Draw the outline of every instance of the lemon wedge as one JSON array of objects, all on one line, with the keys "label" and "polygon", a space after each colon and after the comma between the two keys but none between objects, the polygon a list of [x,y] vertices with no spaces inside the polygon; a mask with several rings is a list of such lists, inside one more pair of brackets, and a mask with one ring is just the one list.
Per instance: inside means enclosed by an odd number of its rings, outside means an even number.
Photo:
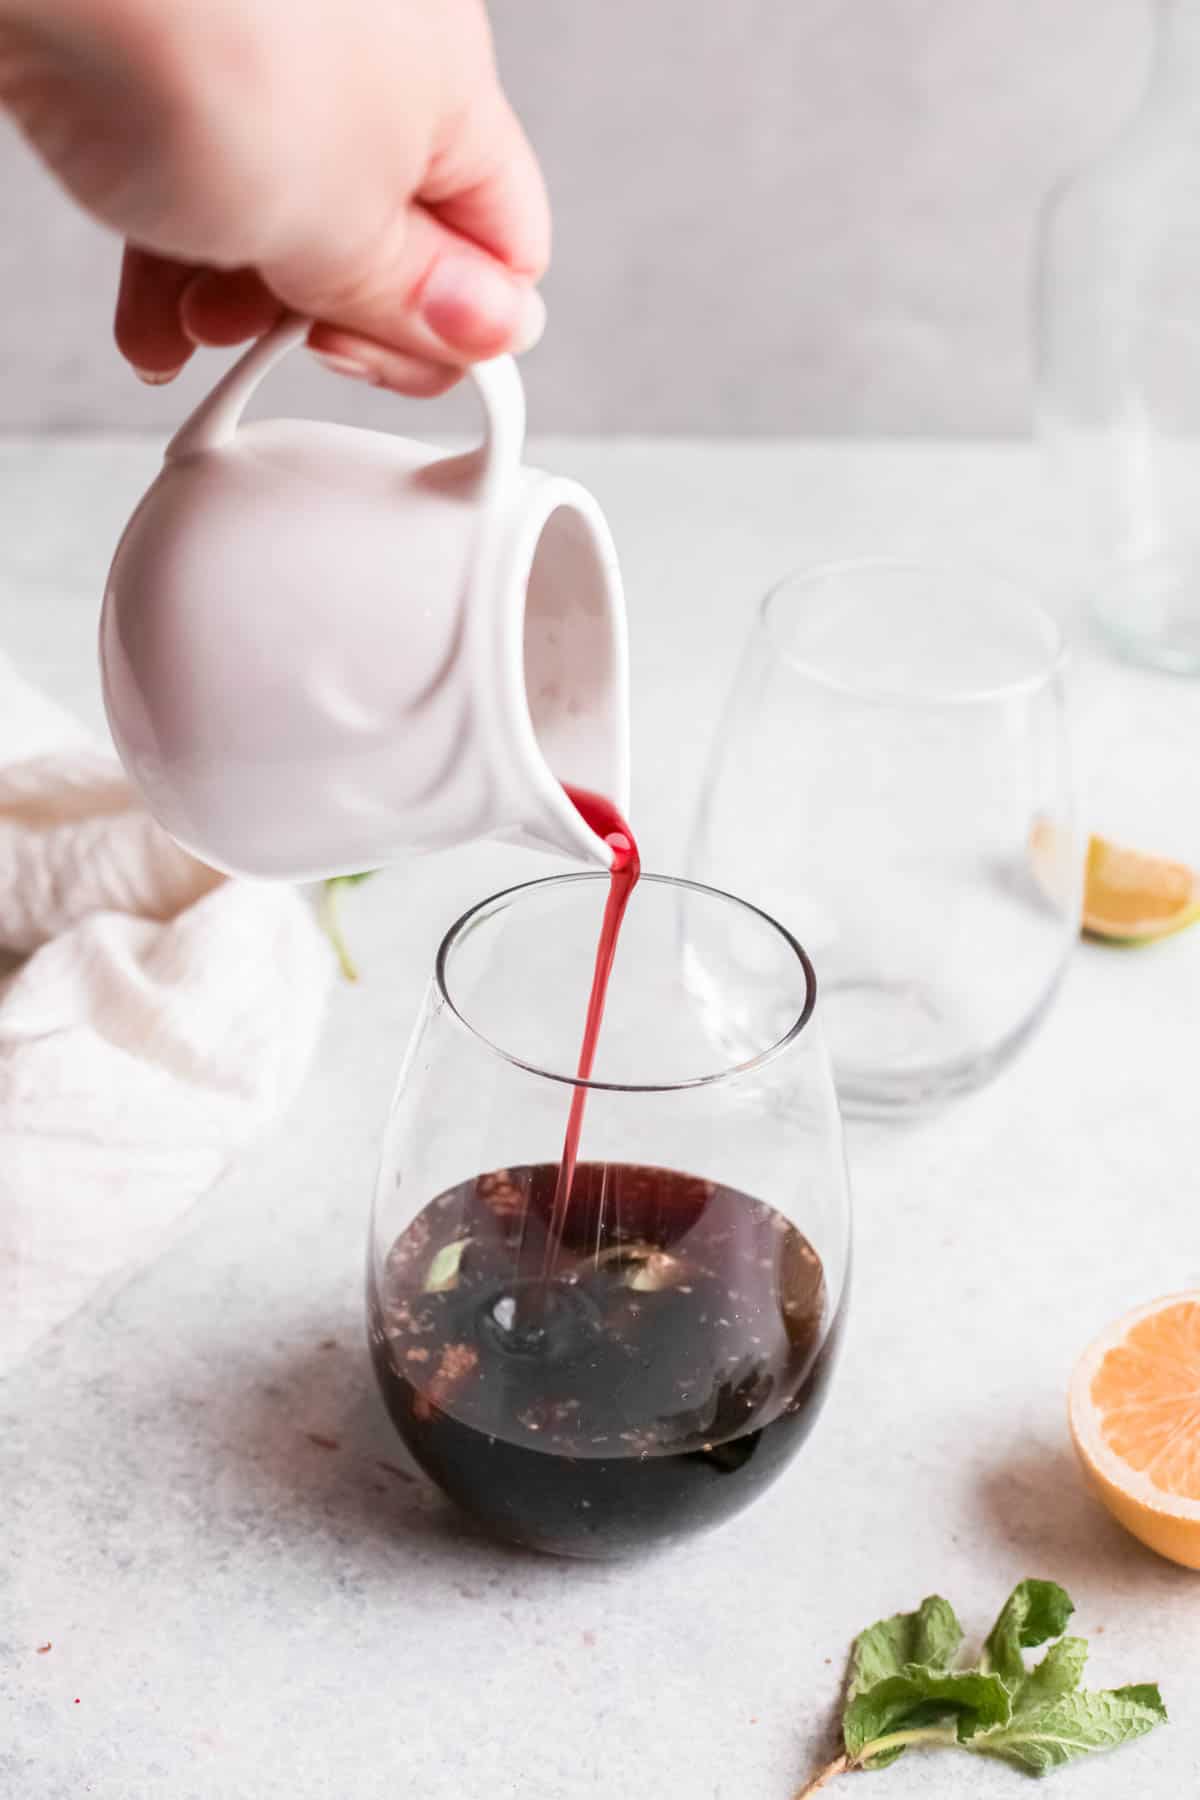
[{"label": "lemon wedge", "polygon": [[1116,846],[1104,838],[1092,835],[1087,849],[1082,928],[1091,936],[1130,945],[1148,943],[1180,930],[1200,919],[1200,877],[1186,865]]}]

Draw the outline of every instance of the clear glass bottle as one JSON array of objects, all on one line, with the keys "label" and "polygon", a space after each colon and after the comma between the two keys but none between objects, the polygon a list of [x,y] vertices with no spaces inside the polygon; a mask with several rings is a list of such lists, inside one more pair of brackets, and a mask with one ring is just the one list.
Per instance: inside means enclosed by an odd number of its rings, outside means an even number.
[{"label": "clear glass bottle", "polygon": [[1146,91],[1135,114],[1104,153],[1051,194],[1042,215],[1037,294],[1039,418],[1070,492],[1093,616],[1119,651],[1141,662],[1181,673],[1200,674],[1200,5],[1197,0],[1156,0],[1157,34]]}]

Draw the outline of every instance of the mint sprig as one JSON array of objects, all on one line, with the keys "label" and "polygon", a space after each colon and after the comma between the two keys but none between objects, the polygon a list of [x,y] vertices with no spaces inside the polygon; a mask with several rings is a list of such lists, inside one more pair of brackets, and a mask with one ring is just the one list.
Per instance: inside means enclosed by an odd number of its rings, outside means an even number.
[{"label": "mint sprig", "polygon": [[[964,1635],[952,1608],[941,1596],[927,1597],[916,1611],[881,1620],[859,1635],[852,1649],[842,1724],[844,1752],[824,1768],[795,1797],[806,1800],[843,1773],[884,1768],[914,1745],[952,1747],[1001,1760],[1038,1777],[1089,1753],[1110,1750],[1145,1734],[1168,1718],[1159,1690],[1153,1683],[1091,1692],[1080,1687],[1088,1649],[1083,1639],[1062,1636],[1074,1608],[1066,1592],[1054,1582],[1032,1579],[1019,1583],[1004,1605],[975,1666],[953,1667]],[[1027,1667],[1023,1651],[1057,1639],[1033,1668]]]},{"label": "mint sprig", "polygon": [[352,982],[358,981],[359,972],[351,956],[342,931],[337,902],[340,888],[357,885],[376,871],[366,871],[330,877],[323,882],[317,905],[317,919],[334,949],[343,978]]}]

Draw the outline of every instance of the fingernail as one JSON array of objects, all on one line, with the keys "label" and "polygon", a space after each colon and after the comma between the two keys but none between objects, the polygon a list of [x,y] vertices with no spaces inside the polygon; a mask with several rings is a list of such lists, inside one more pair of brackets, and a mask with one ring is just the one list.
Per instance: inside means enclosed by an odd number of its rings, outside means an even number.
[{"label": "fingernail", "polygon": [[521,354],[533,348],[539,341],[544,333],[547,317],[546,305],[537,289],[526,289],[522,297],[518,328],[512,347],[514,354]]},{"label": "fingernail", "polygon": [[445,256],[435,266],[421,294],[421,313],[429,329],[447,344],[470,353],[494,353],[508,345],[515,349],[528,348],[538,337],[544,324],[544,307],[535,292],[483,257]]},{"label": "fingernail", "polygon": [[177,304],[179,320],[185,335],[198,347],[204,347],[202,339],[192,327],[189,321],[189,315],[198,298],[203,296],[207,286],[213,281],[213,271],[206,270],[198,273],[191,278],[180,291]]},{"label": "fingernail", "polygon": [[313,349],[313,354],[319,362],[334,374],[353,379],[370,380],[371,372],[365,363],[347,355]]},{"label": "fingernail", "polygon": [[179,373],[183,365],[179,365],[172,369],[164,371],[149,370],[135,367],[134,372],[138,379],[148,385],[155,386],[164,385],[174,380]]}]

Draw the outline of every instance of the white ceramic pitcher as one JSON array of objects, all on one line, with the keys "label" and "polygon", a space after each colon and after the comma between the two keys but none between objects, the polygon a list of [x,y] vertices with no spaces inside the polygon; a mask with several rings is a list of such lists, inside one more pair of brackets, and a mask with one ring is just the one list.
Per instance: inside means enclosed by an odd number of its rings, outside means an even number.
[{"label": "white ceramic pitcher", "polygon": [[578,484],[522,466],[525,402],[515,363],[503,356],[473,370],[488,426],[482,450],[452,456],[419,442],[328,423],[280,420],[238,427],[242,410],[260,379],[306,333],[305,323],[289,320],[246,353],[179,431],[119,542],[106,589],[99,644],[108,722],[124,765],[162,826],[202,860],[228,872],[301,881],[379,866],[406,851],[492,835],[607,866],[612,852],[575,811],[561,784],[594,790],[628,807],[627,627],[615,552],[600,508]]}]

